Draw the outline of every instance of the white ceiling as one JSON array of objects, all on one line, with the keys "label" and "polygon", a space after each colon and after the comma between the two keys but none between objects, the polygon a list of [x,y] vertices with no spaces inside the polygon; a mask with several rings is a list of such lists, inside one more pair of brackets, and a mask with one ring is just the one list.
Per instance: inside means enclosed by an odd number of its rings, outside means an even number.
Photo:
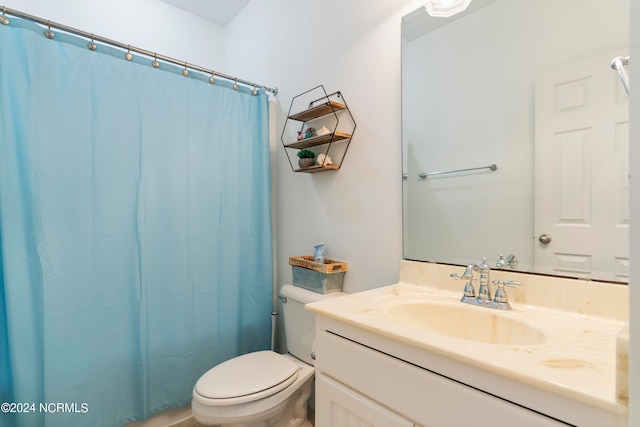
[{"label": "white ceiling", "polygon": [[160,0],[166,3],[181,9],[187,12],[201,17],[222,26],[226,26],[251,0]]}]

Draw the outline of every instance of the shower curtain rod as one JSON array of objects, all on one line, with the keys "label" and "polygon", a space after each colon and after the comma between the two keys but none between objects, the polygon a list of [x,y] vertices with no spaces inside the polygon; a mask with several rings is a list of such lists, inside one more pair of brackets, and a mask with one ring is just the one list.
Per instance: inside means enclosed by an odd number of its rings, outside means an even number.
[{"label": "shower curtain rod", "polygon": [[277,87],[273,88],[248,81],[199,66],[175,59],[170,57],[122,43],[68,26],[34,16],[12,9],[2,6],[2,16],[0,16],[0,24],[9,25],[9,21],[5,15],[7,14],[32,21],[40,24],[45,25],[49,28],[55,28],[73,34],[89,39],[93,42],[96,41],[112,45],[127,51],[127,53],[134,52],[147,56],[154,59],[154,61],[160,60],[181,66],[207,74],[211,76],[210,82],[213,82],[213,75],[234,82],[234,84],[240,83],[255,88],[262,88],[276,96],[278,91]]}]

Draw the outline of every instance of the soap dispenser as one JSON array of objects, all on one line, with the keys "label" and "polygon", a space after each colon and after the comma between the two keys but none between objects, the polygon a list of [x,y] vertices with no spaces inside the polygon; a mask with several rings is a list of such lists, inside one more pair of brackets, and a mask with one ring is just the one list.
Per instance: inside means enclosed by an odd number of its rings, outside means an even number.
[{"label": "soap dispenser", "polygon": [[324,263],[324,259],[325,261],[324,254],[324,243],[319,243],[315,245],[315,251],[313,259],[316,262],[325,264]]}]

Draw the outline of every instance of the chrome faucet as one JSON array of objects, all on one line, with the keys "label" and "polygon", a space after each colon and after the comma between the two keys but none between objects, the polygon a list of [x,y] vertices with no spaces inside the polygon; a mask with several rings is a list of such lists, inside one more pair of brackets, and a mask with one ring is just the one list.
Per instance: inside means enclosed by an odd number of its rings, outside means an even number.
[{"label": "chrome faucet", "polygon": [[504,255],[500,254],[495,266],[499,269],[508,269],[515,270],[519,268],[519,264],[517,258],[514,254],[509,254],[505,259]]},{"label": "chrome faucet", "polygon": [[[491,282],[490,277],[490,273],[491,269],[484,257],[479,265],[473,264],[469,264],[462,275],[454,273],[450,274],[450,277],[463,280],[466,280],[463,297],[461,298],[461,302],[491,308],[503,310],[507,310],[511,309],[504,286],[522,286],[522,283],[517,281],[506,281],[500,280]],[[480,277],[478,294],[476,297],[473,281],[477,280],[472,273],[479,272]],[[490,282],[498,286],[493,297],[491,295]]]},{"label": "chrome faucet", "polygon": [[480,275],[479,284],[478,301],[479,299],[480,304],[485,305],[491,302],[490,277],[490,273],[491,269],[487,262],[487,258],[483,257],[480,265],[476,266],[474,271],[478,271]]}]

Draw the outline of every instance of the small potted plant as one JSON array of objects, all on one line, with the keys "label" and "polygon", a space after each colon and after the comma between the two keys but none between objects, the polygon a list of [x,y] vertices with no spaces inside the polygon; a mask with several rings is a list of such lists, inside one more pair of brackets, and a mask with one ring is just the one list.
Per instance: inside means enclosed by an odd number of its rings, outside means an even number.
[{"label": "small potted plant", "polygon": [[307,168],[313,166],[315,163],[315,153],[312,151],[307,149],[303,149],[298,151],[297,156],[299,157],[299,161],[298,163],[301,169],[302,168]]}]

